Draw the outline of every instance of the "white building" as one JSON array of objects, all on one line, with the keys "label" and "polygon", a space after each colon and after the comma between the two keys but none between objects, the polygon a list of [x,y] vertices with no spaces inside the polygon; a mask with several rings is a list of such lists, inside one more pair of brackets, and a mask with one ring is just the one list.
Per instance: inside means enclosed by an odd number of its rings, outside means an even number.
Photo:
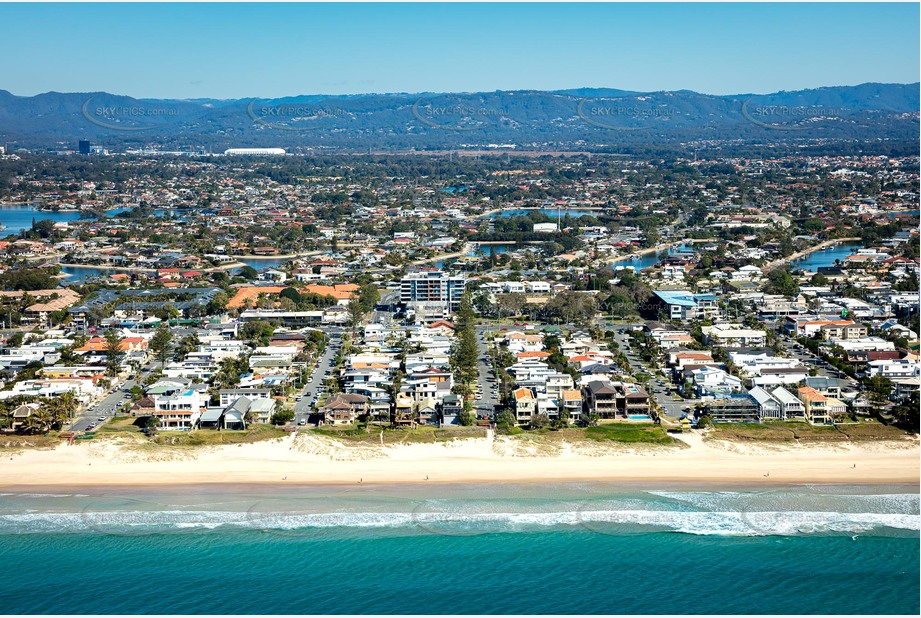
[{"label": "white building", "polygon": [[899,359],[895,360],[883,360],[871,361],[867,363],[867,372],[870,377],[879,376],[890,379],[915,378],[921,376],[921,365],[916,361],[910,361],[906,359]]},{"label": "white building", "polygon": [[264,156],[285,155],[286,151],[281,148],[231,148],[224,151],[224,154],[230,156]]},{"label": "white building", "polygon": [[760,347],[765,345],[767,336],[765,331],[754,329],[745,328],[739,324],[728,324],[725,323],[702,327],[701,330],[707,342],[716,345],[724,347]]}]

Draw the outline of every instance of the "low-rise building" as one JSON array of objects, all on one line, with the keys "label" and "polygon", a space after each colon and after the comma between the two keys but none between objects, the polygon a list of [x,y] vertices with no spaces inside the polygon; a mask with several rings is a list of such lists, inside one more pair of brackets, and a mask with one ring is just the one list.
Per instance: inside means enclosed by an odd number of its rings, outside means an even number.
[{"label": "low-rise building", "polygon": [[822,424],[830,422],[831,416],[828,404],[828,398],[822,395],[816,390],[810,387],[799,387],[797,390],[797,396],[803,403],[805,411],[806,419],[813,423]]},{"label": "low-rise building", "polygon": [[764,330],[746,328],[739,324],[722,323],[711,326],[705,326],[700,329],[707,343],[721,347],[734,348],[742,347],[749,348],[763,347],[766,343],[767,334]]},{"label": "low-rise building", "polygon": [[583,400],[583,409],[586,413],[597,415],[599,419],[605,420],[622,419],[628,418],[632,414],[640,415],[649,413],[649,397],[645,390],[639,384],[607,380],[595,380],[587,383],[582,390]]},{"label": "low-rise building", "polygon": [[658,317],[660,310],[664,315],[668,319],[685,321],[697,318],[718,316],[719,312],[717,297],[712,294],[696,294],[686,291],[654,291],[651,310],[646,313],[652,313],[652,317]]},{"label": "low-rise building", "polygon": [[704,406],[704,412],[709,415],[714,422],[757,422],[759,418],[759,406],[755,399],[747,393],[734,394],[711,401]]}]

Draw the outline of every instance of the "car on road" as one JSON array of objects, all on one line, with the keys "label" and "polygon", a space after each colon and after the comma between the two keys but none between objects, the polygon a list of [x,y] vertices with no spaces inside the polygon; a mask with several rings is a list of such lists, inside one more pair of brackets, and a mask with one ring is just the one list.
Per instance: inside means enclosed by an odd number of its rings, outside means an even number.
[{"label": "car on road", "polygon": [[300,419],[297,423],[297,425],[302,426],[306,425],[306,419]]},{"label": "car on road", "polygon": [[91,423],[86,427],[85,431],[89,431],[95,428],[97,424]]},{"label": "car on road", "polygon": [[102,422],[106,420],[106,417],[104,416],[100,416],[99,418],[98,416],[96,420],[99,422]]}]

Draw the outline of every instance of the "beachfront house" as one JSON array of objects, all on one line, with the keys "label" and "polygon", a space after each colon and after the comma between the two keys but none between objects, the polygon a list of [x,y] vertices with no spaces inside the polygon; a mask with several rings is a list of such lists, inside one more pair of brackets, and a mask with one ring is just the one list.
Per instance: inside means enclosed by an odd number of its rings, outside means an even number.
[{"label": "beachfront house", "polygon": [[515,407],[516,419],[519,424],[529,423],[532,419],[536,412],[537,406],[537,401],[530,389],[526,388],[518,388],[513,394],[515,401]]}]

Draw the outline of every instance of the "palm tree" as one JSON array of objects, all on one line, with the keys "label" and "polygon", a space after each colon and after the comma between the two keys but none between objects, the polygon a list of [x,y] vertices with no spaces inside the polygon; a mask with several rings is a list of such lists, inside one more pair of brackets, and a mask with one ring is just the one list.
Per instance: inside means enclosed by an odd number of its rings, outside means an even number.
[{"label": "palm tree", "polygon": [[68,391],[51,400],[44,408],[48,413],[51,426],[59,428],[74,418],[78,404],[73,392]]},{"label": "palm tree", "polygon": [[48,410],[44,408],[40,408],[29,415],[24,422],[21,429],[26,433],[33,434],[43,433],[47,432],[51,424],[51,416]]}]

